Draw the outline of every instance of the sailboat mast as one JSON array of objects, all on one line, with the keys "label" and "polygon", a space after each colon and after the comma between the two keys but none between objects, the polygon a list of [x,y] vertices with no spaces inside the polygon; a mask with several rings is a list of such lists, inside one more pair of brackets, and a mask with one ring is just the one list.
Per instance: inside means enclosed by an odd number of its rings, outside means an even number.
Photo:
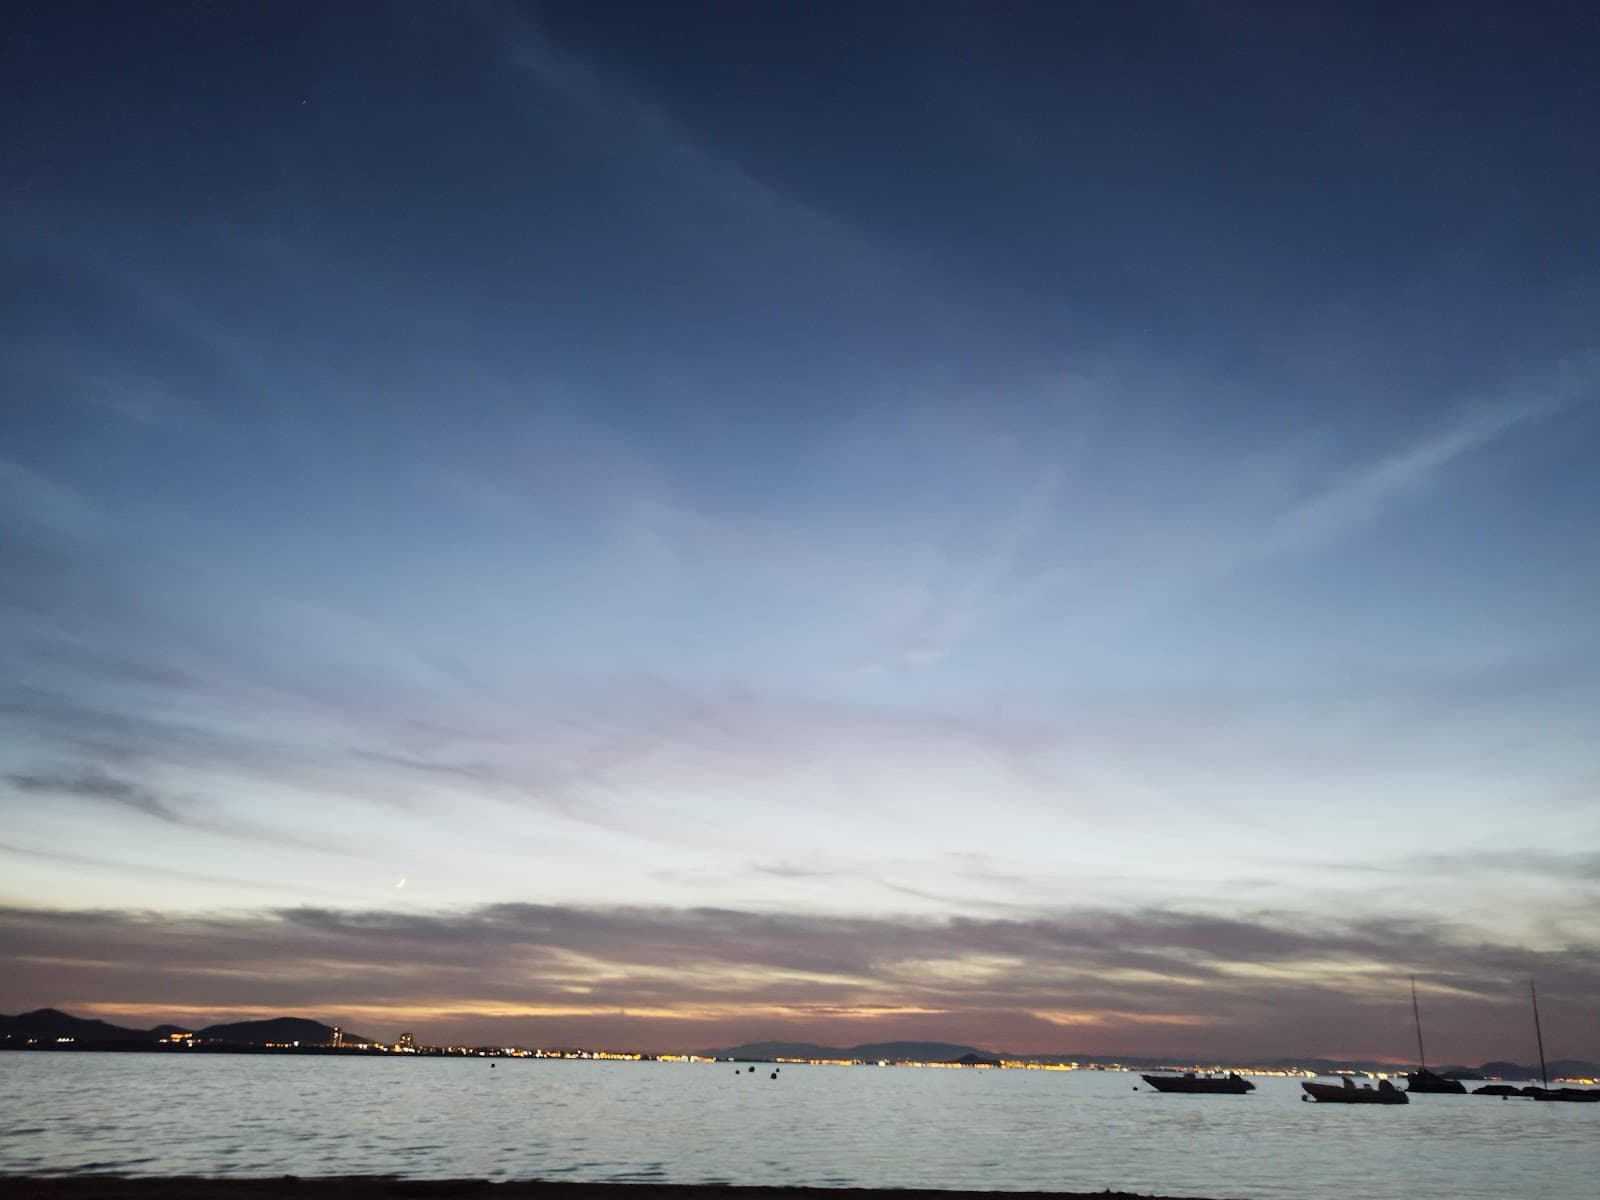
[{"label": "sailboat mast", "polygon": [[1547,1088],[1549,1083],[1538,1012],[1536,988],[1534,981],[1530,979],[1530,993],[1532,1000],[1538,1049],[1540,1058],[1542,1085]]},{"label": "sailboat mast", "polygon": [[1420,1068],[1423,1073],[1427,1073],[1426,1061],[1421,1030],[1415,982],[1415,976],[1410,977],[1415,1027],[1418,1044]]}]

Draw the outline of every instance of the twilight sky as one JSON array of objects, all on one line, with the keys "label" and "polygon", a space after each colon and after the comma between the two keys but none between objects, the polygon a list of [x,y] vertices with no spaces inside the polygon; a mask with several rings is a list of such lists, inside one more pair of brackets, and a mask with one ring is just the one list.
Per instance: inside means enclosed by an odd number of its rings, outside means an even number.
[{"label": "twilight sky", "polygon": [[1525,980],[1538,977],[1552,1056],[1600,1055],[1600,172],[1600,16],[1582,4],[937,4],[27,5],[7,21],[0,162],[0,1012],[46,1005],[146,1023],[280,1013],[319,1015],[382,1034],[690,1048],[772,1035],[834,1042],[930,1035],[1019,1051],[1407,1055],[1413,973],[1439,1059],[1531,1058]]}]

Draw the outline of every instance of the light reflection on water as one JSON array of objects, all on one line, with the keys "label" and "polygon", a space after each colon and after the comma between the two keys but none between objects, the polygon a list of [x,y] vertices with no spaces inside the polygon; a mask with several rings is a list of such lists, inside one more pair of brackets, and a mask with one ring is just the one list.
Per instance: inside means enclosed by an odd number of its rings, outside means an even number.
[{"label": "light reflection on water", "polygon": [[1409,1106],[1348,1108],[1302,1104],[1294,1080],[1266,1079],[1247,1097],[1166,1096],[1153,1093],[1133,1074],[784,1066],[774,1081],[767,1066],[737,1074],[732,1065],[461,1060],[121,1054],[0,1053],[0,1173],[95,1171],[137,1174],[275,1175],[380,1174],[419,1177],[566,1178],[587,1180],[1094,1191],[1106,1187],[1161,1194],[1275,1200],[1286,1197],[1433,1200],[1514,1195],[1534,1190],[1594,1195],[1600,1107],[1446,1096],[1418,1097]]}]

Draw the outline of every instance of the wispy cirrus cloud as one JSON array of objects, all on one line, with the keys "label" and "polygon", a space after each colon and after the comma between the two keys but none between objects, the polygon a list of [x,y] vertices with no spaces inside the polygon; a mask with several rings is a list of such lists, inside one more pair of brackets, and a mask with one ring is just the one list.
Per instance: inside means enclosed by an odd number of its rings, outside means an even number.
[{"label": "wispy cirrus cloud", "polygon": [[62,770],[8,773],[2,781],[23,795],[85,800],[149,817],[167,825],[256,842],[266,842],[327,853],[350,852],[340,841],[325,836],[314,838],[298,834],[291,829],[273,827],[230,812],[217,813],[214,807],[166,795],[91,765]]},{"label": "wispy cirrus cloud", "polygon": [[186,819],[166,801],[151,791],[92,767],[66,772],[44,773],[12,773],[5,776],[5,782],[22,793],[80,797],[124,808],[173,824],[184,824]]},{"label": "wispy cirrus cloud", "polygon": [[1439,430],[1340,474],[1331,485],[1290,509],[1275,524],[1266,544],[1271,549],[1305,549],[1317,547],[1378,519],[1386,508],[1426,491],[1455,463],[1525,429],[1555,416],[1570,405],[1592,403],[1600,393],[1600,358],[1588,354],[1513,384],[1504,395],[1465,405]]}]

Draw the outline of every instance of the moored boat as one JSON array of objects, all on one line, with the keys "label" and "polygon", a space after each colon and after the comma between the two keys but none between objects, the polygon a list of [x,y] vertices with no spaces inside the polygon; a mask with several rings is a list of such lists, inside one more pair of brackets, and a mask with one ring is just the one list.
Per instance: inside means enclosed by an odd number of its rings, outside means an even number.
[{"label": "moored boat", "polygon": [[1223,1077],[1186,1072],[1178,1075],[1141,1074],[1141,1078],[1158,1091],[1168,1093],[1220,1094],[1244,1094],[1254,1090],[1254,1084],[1232,1072]]},{"label": "moored boat", "polygon": [[1572,1102],[1600,1102],[1600,1090],[1569,1087],[1550,1088],[1549,1078],[1542,1038],[1542,1030],[1539,1018],[1535,981],[1530,980],[1530,997],[1532,1004],[1537,1044],[1539,1053],[1542,1086],[1536,1087],[1531,1086],[1523,1088],[1521,1094],[1539,1101]]},{"label": "moored boat", "polygon": [[1302,1087],[1306,1094],[1306,1098],[1325,1103],[1362,1104],[1407,1104],[1408,1100],[1406,1093],[1397,1089],[1388,1079],[1380,1080],[1377,1089],[1369,1085],[1358,1086],[1347,1076],[1340,1085],[1311,1082],[1302,1082]]},{"label": "moored boat", "polygon": [[1523,1089],[1523,1094],[1539,1101],[1547,1101],[1600,1103],[1600,1089],[1592,1089],[1567,1086],[1558,1088],[1538,1087],[1530,1087]]},{"label": "moored boat", "polygon": [[1407,1076],[1407,1091],[1411,1093],[1436,1094],[1466,1094],[1467,1089],[1461,1081],[1436,1074],[1425,1067]]},{"label": "moored boat", "polygon": [[1473,1090],[1472,1094],[1493,1096],[1502,1098],[1519,1097],[1523,1095],[1523,1089],[1511,1084],[1499,1083],[1490,1083]]},{"label": "moored boat", "polygon": [[1436,1074],[1427,1068],[1420,1018],[1415,977],[1410,979],[1415,1027],[1419,1054],[1419,1071],[1407,1075],[1407,1092],[1427,1094],[1465,1094],[1466,1090],[1462,1082]]},{"label": "moored boat", "polygon": [[1600,1089],[1565,1086],[1552,1088],[1535,1085],[1519,1086],[1503,1083],[1493,1083],[1473,1090],[1473,1094],[1504,1098],[1519,1098],[1555,1102],[1600,1103]]}]

